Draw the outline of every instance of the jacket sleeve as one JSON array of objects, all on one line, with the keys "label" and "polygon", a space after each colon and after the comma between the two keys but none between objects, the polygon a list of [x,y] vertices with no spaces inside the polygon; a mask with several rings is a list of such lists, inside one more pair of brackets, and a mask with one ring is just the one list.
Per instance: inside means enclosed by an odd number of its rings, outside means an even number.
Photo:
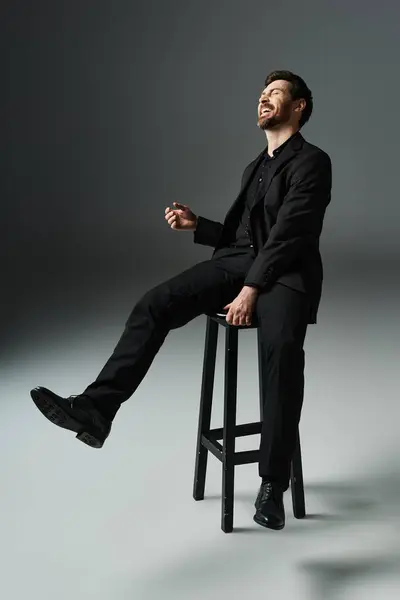
[{"label": "jacket sleeve", "polygon": [[314,158],[307,157],[299,164],[289,189],[278,212],[276,221],[270,231],[267,241],[258,253],[245,278],[244,285],[254,285],[264,290],[272,285],[291,265],[305,247],[318,241],[322,228],[324,215],[331,198],[331,186],[332,180],[331,161],[328,155],[322,151]]},{"label": "jacket sleeve", "polygon": [[217,244],[223,228],[223,224],[219,222],[213,221],[199,215],[196,229],[194,232],[194,243],[195,243],[207,246],[215,247]]}]

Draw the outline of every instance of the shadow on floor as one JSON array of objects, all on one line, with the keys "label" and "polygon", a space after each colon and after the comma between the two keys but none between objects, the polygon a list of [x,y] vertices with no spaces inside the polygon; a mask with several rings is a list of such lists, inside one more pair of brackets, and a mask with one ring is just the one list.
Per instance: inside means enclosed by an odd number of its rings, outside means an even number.
[{"label": "shadow on floor", "polygon": [[[208,546],[191,546],[183,559],[170,563],[154,574],[150,580],[135,583],[140,585],[140,597],[144,600],[162,596],[177,599],[197,598],[196,589],[211,597],[215,590],[223,590],[228,582],[230,590],[235,585],[262,576],[267,583],[269,574],[274,574],[274,569],[280,568],[283,561],[295,571],[293,576],[299,578],[299,598],[310,600],[338,600],[346,587],[363,578],[373,581],[374,577],[400,573],[400,466],[399,470],[373,478],[331,483],[311,483],[305,485],[307,497],[318,498],[324,509],[300,520],[290,519],[282,532],[271,531],[256,525],[247,527],[236,527],[232,534],[223,534]],[[254,494],[238,493],[235,497],[236,502],[254,503]],[[220,495],[206,496],[205,501],[220,502]],[[307,590],[303,596],[300,589],[300,580]]]},{"label": "shadow on floor", "polygon": [[[310,600],[336,600],[353,597],[351,589],[362,591],[357,597],[369,598],[376,597],[376,582],[379,580],[380,598],[398,598],[400,592],[400,466],[391,471],[359,481],[330,484],[315,484],[308,486],[307,491],[321,496],[329,511],[330,517],[319,522],[318,526],[328,543],[319,553],[318,557],[308,557],[301,561],[299,565],[301,574],[305,576],[307,591],[306,597]],[[385,580],[391,580],[396,579],[395,588],[385,585]],[[391,595],[386,597],[384,590]]]}]

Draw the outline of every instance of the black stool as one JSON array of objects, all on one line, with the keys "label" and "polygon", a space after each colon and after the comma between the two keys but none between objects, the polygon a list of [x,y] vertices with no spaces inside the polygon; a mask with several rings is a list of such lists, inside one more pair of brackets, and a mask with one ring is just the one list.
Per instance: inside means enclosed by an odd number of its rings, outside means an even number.
[{"label": "black stool", "polygon": [[[235,452],[235,437],[260,434],[263,417],[263,386],[260,330],[254,316],[252,326],[233,326],[226,323],[225,312],[220,312],[207,315],[206,331],[198,430],[194,481],[193,496],[195,500],[203,500],[204,496],[208,451],[222,462],[222,503],[221,528],[226,534],[233,531],[234,487],[234,470],[236,465],[254,463],[259,461],[259,450]],[[237,387],[238,329],[257,329],[259,388],[260,418],[259,422],[236,425]],[[218,333],[219,324],[225,327],[225,358],[223,428],[210,429]],[[299,518],[305,517],[305,506],[300,440],[298,433],[296,446],[291,465],[291,489],[294,517]],[[222,446],[217,440],[223,440]]]}]

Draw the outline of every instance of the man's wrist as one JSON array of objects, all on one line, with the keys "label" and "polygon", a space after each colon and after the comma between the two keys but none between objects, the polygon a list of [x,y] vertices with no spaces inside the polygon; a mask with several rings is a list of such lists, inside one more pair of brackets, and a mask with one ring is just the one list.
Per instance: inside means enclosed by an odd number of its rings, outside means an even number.
[{"label": "man's wrist", "polygon": [[257,294],[258,294],[260,290],[259,290],[258,286],[254,285],[244,285],[243,288],[244,289],[250,293]]}]

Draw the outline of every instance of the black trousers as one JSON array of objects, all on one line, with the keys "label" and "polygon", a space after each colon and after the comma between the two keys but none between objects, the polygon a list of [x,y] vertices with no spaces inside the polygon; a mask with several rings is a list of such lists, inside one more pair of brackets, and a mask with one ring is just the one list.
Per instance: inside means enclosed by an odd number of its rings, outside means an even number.
[{"label": "black trousers", "polygon": [[[183,326],[198,315],[220,309],[235,298],[243,286],[244,279],[254,257],[247,250],[241,251],[221,251],[212,258],[197,264],[146,292],[134,307],[126,323],[124,331],[112,354],[97,378],[83,393],[91,397],[105,415],[113,419],[121,404],[131,396],[143,379],[169,331]],[[291,458],[295,447],[297,430],[303,401],[305,360],[303,347],[309,314],[309,301],[307,295],[277,283],[269,291],[261,292],[257,298],[255,309],[261,331],[265,378],[264,415],[260,447],[259,475],[280,483],[286,490],[289,485]]]}]

